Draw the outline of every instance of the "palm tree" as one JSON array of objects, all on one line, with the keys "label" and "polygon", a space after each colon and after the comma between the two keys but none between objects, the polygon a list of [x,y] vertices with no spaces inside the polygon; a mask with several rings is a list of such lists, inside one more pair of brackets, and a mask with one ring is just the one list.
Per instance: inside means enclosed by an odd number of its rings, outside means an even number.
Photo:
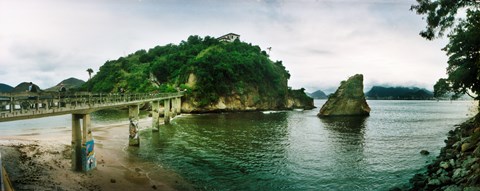
[{"label": "palm tree", "polygon": [[85,71],[87,71],[89,75],[89,79],[91,79],[91,74],[93,73],[93,69],[89,68]]}]

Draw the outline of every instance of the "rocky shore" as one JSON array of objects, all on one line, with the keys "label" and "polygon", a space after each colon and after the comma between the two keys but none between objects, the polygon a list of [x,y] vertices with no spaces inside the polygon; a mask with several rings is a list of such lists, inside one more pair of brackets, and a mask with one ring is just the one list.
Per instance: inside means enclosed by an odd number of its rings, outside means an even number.
[{"label": "rocky shore", "polygon": [[428,165],[427,172],[421,174],[417,174],[409,181],[413,184],[411,190],[435,190],[458,191],[480,191],[480,115],[477,116],[459,125],[453,130],[449,132],[448,139],[445,141],[446,145],[441,151],[435,161]]}]

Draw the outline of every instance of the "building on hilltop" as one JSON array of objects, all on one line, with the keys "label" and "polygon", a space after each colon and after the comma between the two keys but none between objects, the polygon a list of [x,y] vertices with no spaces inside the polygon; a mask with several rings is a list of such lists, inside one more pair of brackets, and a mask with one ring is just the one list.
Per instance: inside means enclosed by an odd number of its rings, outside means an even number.
[{"label": "building on hilltop", "polygon": [[228,33],[228,34],[222,36],[218,38],[217,39],[222,42],[232,42],[236,40],[237,39],[239,39],[240,35],[232,33]]}]

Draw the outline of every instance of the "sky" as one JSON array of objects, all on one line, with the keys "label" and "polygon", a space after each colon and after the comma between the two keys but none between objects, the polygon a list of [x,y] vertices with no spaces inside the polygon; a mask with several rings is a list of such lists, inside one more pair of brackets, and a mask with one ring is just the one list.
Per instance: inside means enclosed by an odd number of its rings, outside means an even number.
[{"label": "sky", "polygon": [[87,69],[92,68],[95,74],[107,60],[114,60],[141,49],[147,50],[158,45],[177,44],[193,35],[218,37],[228,33],[238,33],[242,41],[258,45],[264,50],[271,46],[270,58],[274,61],[281,60],[291,75],[288,85],[294,88],[306,88],[308,93],[320,89],[332,93],[342,80],[359,73],[364,75],[365,92],[373,85],[402,86],[415,86],[432,90],[433,85],[440,77],[446,77],[447,57],[441,49],[447,44],[446,38],[428,41],[417,35],[426,25],[422,17],[409,10],[415,0],[200,0],[84,0],[80,1],[66,0],[0,0],[0,82],[15,86],[22,82],[33,82],[43,89],[54,86],[64,79],[72,77],[88,81]]}]

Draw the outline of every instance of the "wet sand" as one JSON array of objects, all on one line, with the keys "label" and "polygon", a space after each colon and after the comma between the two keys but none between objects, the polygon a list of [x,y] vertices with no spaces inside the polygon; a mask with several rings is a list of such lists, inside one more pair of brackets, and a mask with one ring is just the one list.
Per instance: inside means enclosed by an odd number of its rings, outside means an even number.
[{"label": "wet sand", "polygon": [[[71,131],[69,127],[63,131],[50,134],[26,134],[15,136],[0,136],[0,150],[5,167],[16,190],[168,190],[194,190],[192,185],[185,181],[177,174],[149,161],[144,161],[128,151],[133,151],[138,148],[128,147],[128,124],[109,125],[98,127],[93,127],[93,133],[95,141],[95,153],[97,160],[97,168],[88,173],[71,171]],[[140,128],[148,131],[149,121],[141,121]]]}]

